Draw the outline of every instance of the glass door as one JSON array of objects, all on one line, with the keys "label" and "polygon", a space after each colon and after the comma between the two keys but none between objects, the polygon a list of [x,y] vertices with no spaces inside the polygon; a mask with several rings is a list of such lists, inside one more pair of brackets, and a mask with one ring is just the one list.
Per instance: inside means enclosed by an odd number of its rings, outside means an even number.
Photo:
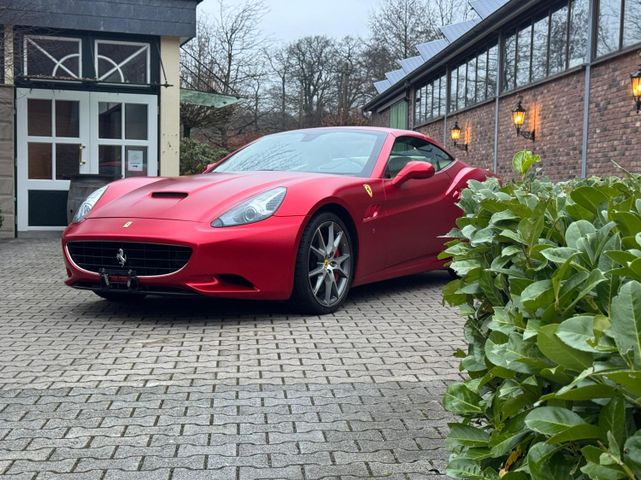
[{"label": "glass door", "polygon": [[102,93],[91,93],[91,115],[93,119],[91,137],[91,172],[109,176],[115,179],[136,176],[156,176],[158,171],[157,148],[157,97],[153,95],[145,95]]},{"label": "glass door", "polygon": [[89,143],[89,102],[87,93],[51,90],[40,90],[18,89],[16,98],[17,118],[16,138],[17,142],[18,230],[39,229],[59,229],[67,225],[66,208],[70,179],[77,174],[90,173],[89,153],[87,147]]}]

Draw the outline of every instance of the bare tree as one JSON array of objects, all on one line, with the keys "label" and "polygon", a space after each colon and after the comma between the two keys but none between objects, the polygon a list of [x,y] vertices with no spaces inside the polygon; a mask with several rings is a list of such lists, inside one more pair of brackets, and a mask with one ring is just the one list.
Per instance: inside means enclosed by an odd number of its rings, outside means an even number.
[{"label": "bare tree", "polygon": [[[264,67],[259,59],[264,40],[258,27],[266,8],[262,0],[244,0],[231,4],[225,0],[218,0],[217,13],[212,19],[202,18],[199,23],[197,37],[184,47],[181,58],[181,79],[183,86],[197,90],[241,97],[251,106],[257,104],[265,73]],[[188,135],[191,129],[195,127],[214,129],[217,133],[219,145],[226,146],[228,135],[233,126],[234,115],[241,106],[237,105],[219,110],[214,110],[206,107],[184,106],[181,112],[184,133]]]},{"label": "bare tree", "polygon": [[370,16],[370,28],[373,42],[386,47],[393,58],[398,59],[406,58],[415,54],[414,46],[419,43],[431,40],[439,36],[438,25],[430,14],[429,2],[425,0],[385,0],[378,9],[372,12]]},{"label": "bare tree", "polygon": [[335,52],[334,42],[326,36],[307,36],[289,45],[288,52],[291,58],[291,77],[295,82],[298,91],[299,123],[301,127],[315,126],[320,125],[324,111],[328,104],[332,83],[332,72],[331,67]]}]

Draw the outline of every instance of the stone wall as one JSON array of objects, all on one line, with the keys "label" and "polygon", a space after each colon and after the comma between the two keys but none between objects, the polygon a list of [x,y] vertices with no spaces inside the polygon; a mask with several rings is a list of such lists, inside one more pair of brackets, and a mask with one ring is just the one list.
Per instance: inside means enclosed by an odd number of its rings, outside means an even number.
[{"label": "stone wall", "polygon": [[14,92],[13,87],[4,85],[0,85],[0,208],[3,219],[0,229],[0,238],[11,238],[15,236],[15,181],[14,174],[15,170],[14,155],[14,110],[13,106]]}]

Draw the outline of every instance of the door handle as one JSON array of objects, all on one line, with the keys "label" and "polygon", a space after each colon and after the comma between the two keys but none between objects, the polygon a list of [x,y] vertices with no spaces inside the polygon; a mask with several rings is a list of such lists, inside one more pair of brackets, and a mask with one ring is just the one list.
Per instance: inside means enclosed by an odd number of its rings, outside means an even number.
[{"label": "door handle", "polygon": [[82,166],[86,164],[86,162],[83,158],[83,150],[86,148],[84,144],[80,144],[82,145],[79,145],[79,165]]}]

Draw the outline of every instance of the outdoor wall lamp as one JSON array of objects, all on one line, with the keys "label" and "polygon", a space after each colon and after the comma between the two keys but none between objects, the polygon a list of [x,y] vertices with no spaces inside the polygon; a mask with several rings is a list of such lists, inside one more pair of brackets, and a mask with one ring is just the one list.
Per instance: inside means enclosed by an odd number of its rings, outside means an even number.
[{"label": "outdoor wall lamp", "polygon": [[516,107],[512,112],[513,122],[516,128],[517,135],[530,140],[535,141],[535,130],[529,131],[525,131],[520,128],[525,124],[526,111],[522,105],[522,101],[520,98]]},{"label": "outdoor wall lamp", "polygon": [[468,143],[458,144],[459,139],[460,141],[461,135],[461,129],[458,124],[458,122],[455,122],[455,123],[451,130],[451,138],[455,147],[460,149],[463,150],[468,151]]},{"label": "outdoor wall lamp", "polygon": [[632,89],[632,93],[636,104],[636,109],[637,115],[641,110],[641,64],[640,69],[637,71],[630,74],[631,78]]}]

